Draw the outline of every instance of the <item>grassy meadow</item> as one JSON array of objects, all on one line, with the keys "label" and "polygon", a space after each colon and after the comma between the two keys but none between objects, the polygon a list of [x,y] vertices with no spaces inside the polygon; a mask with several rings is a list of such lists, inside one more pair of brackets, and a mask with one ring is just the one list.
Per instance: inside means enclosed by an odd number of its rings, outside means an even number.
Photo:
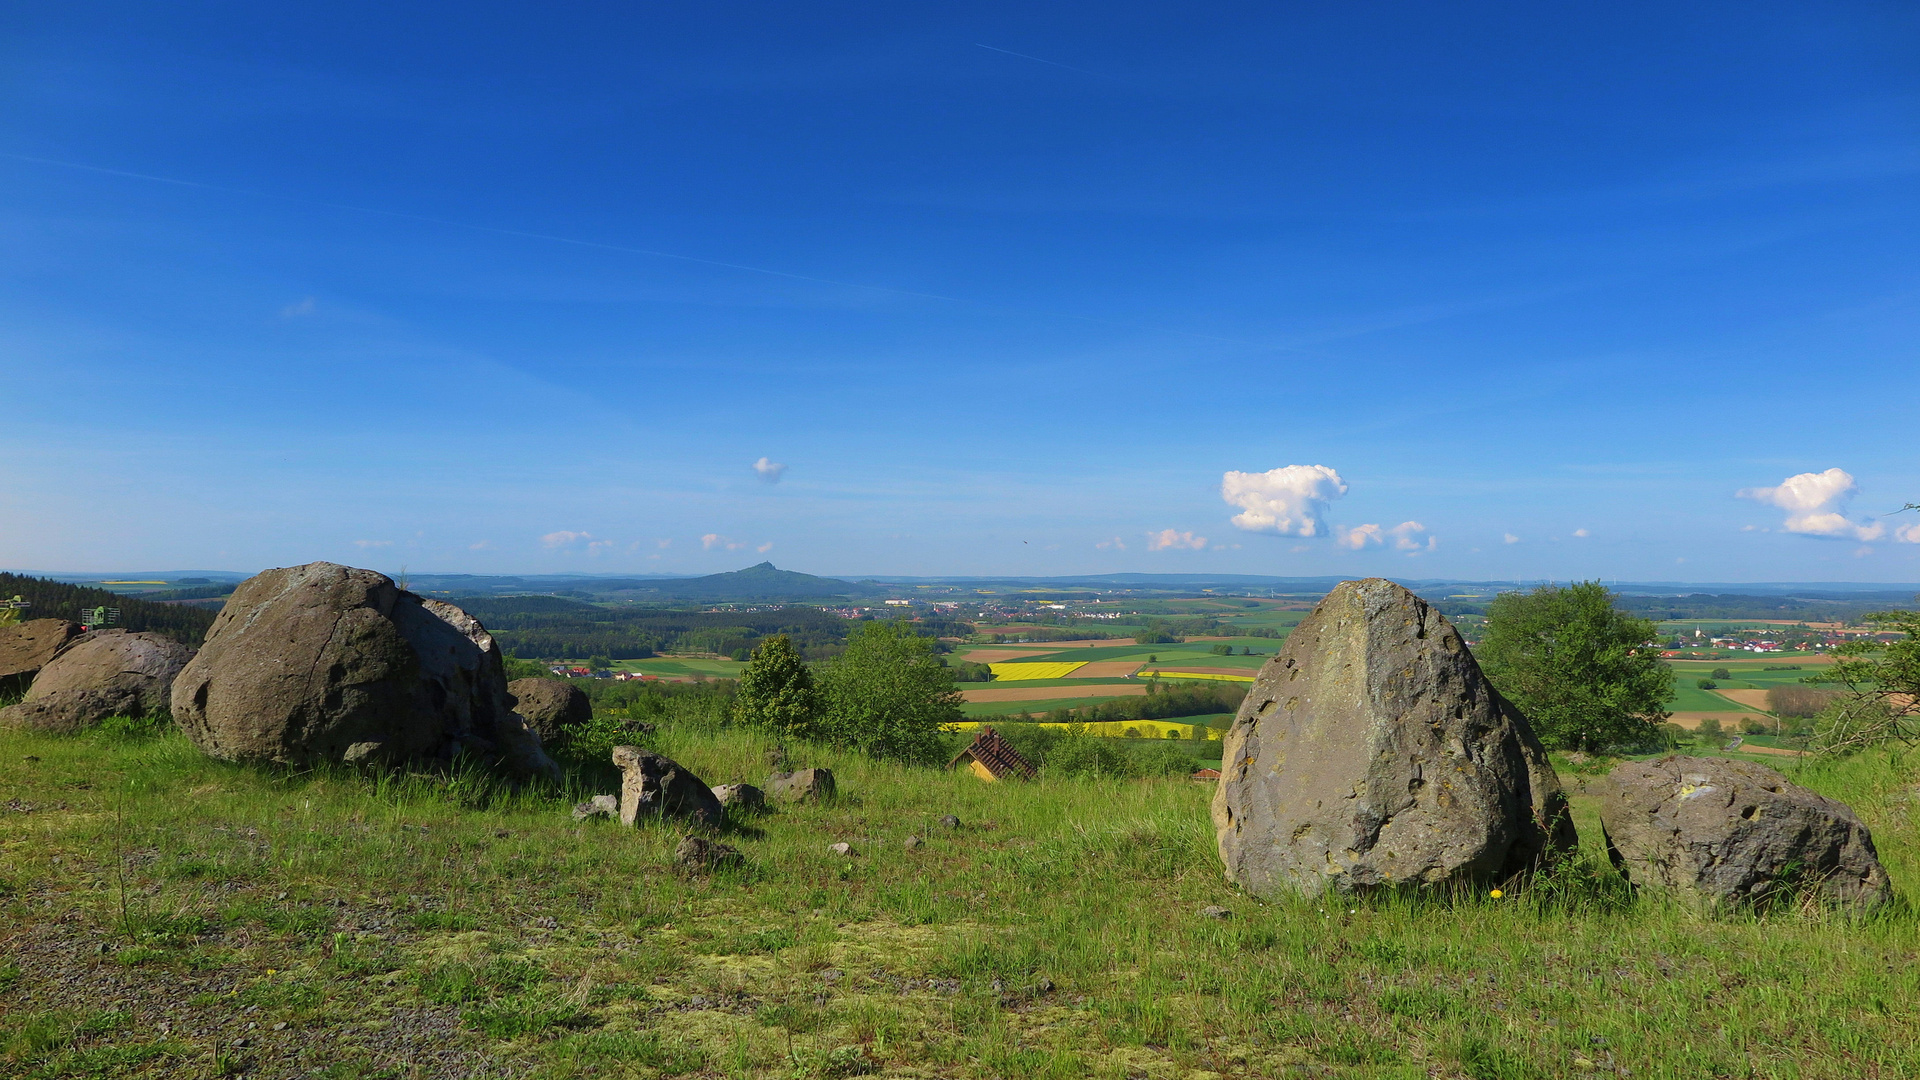
[{"label": "grassy meadow", "polygon": [[[597,786],[511,792],[478,777],[387,776],[250,769],[205,760],[174,731],[0,738],[0,1076],[1006,1077],[1902,1077],[1920,1074],[1920,924],[1907,904],[1858,920],[1815,909],[1707,918],[1627,891],[1599,857],[1592,807],[1566,769],[1587,851],[1577,865],[1507,896],[1255,901],[1224,883],[1214,854],[1203,785],[1185,780],[998,783],[818,751],[799,762],[836,770],[841,798],[728,823],[746,867],[703,876],[674,868],[679,829],[572,822],[567,808]],[[1902,896],[1920,890],[1920,842],[1909,766],[1882,756],[1804,769],[1801,781],[1851,802],[1868,822]],[[766,745],[746,734],[667,732],[660,747],[713,783],[761,778]]]}]

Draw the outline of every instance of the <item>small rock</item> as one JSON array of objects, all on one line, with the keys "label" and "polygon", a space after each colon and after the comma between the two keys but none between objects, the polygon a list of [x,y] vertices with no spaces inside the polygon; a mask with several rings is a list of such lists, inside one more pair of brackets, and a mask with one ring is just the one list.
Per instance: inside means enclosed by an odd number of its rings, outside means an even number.
[{"label": "small rock", "polygon": [[596,795],[589,800],[576,805],[572,811],[572,820],[581,821],[591,818],[600,817],[611,819],[617,816],[619,808],[618,795]]},{"label": "small rock", "polygon": [[724,868],[736,868],[745,864],[744,856],[733,847],[702,837],[689,835],[681,841],[675,851],[676,862],[681,866],[696,870],[710,870]]},{"label": "small rock", "polygon": [[843,857],[852,857],[855,853],[854,849],[851,844],[844,842],[839,842],[831,845],[828,850],[833,853]]},{"label": "small rock", "polygon": [[741,813],[756,813],[764,810],[766,805],[765,794],[761,789],[752,785],[751,784],[725,784],[713,787],[712,792],[723,807],[731,807]]},{"label": "small rock", "polygon": [[1200,910],[1201,915],[1208,918],[1223,920],[1231,918],[1232,912],[1227,908],[1215,905],[1207,905]]},{"label": "small rock", "polygon": [[909,850],[914,850],[923,846],[925,842],[922,838],[916,835],[911,835],[904,841],[904,846]]},{"label": "small rock", "polygon": [[272,1030],[279,1031],[284,1030],[288,1026],[286,1022],[276,1022],[273,1026]]},{"label": "small rock", "polygon": [[940,824],[947,829],[958,829],[962,823],[957,816],[950,814],[940,817]]},{"label": "small rock", "polygon": [[809,801],[818,802],[830,800],[836,793],[835,779],[830,769],[814,768],[774,773],[767,779],[766,792],[774,798],[789,801]]},{"label": "small rock", "polygon": [[641,820],[668,816],[685,818],[700,826],[718,827],[724,812],[711,787],[683,766],[665,756],[633,746],[617,746],[612,749],[612,762],[623,770],[623,785],[619,816],[623,824],[636,826]]}]

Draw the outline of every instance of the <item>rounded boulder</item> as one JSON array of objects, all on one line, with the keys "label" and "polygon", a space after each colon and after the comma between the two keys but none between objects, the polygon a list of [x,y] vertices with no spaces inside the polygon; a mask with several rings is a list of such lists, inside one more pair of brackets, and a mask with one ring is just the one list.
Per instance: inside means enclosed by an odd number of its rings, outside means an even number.
[{"label": "rounded boulder", "polygon": [[515,709],[544,741],[551,742],[564,735],[568,729],[589,722],[593,716],[591,701],[580,688],[563,679],[534,677],[515,680],[507,685],[508,694],[515,699]]},{"label": "rounded boulder", "polygon": [[195,653],[191,648],[162,635],[102,629],[77,636],[40,669],[21,703],[0,711],[0,724],[61,733],[79,731],[112,716],[141,716],[168,710],[173,681]]}]

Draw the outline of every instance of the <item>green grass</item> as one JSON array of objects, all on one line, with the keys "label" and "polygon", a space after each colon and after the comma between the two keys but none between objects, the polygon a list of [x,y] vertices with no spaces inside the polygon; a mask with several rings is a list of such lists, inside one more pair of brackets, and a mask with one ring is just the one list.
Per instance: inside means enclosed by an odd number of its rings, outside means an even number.
[{"label": "green grass", "polygon": [[614,664],[615,670],[626,670],[668,678],[677,678],[692,675],[703,675],[710,678],[737,678],[745,666],[743,662],[734,661],[676,657],[619,661]]},{"label": "green grass", "polygon": [[[216,1074],[206,1047],[170,1044],[117,1011],[82,1015],[47,1005],[45,981],[3,950],[41,931],[78,944],[108,1001],[107,980],[144,979],[163,992],[190,975],[217,979],[235,1014],[294,1026],[303,1045],[328,1054],[402,1010],[455,1010],[459,1040],[528,1075],[543,1077],[1163,1077],[1190,1076],[1831,1078],[1920,1076],[1920,923],[1906,905],[1862,920],[1814,910],[1708,918],[1626,892],[1604,863],[1591,801],[1574,799],[1588,857],[1565,873],[1506,897],[1255,902],[1221,880],[1206,805],[1212,787],[1187,781],[998,783],[813,751],[800,763],[834,768],[843,797],[829,805],[786,808],[731,831],[747,867],[708,877],[673,870],[677,829],[575,824],[565,810],[583,792],[514,792],[474,781],[247,769],[204,760],[177,735],[61,738],[0,732],[0,790],[37,809],[0,818],[0,1076]],[[1920,839],[1910,766],[1882,757],[1806,768],[1800,781],[1852,804],[1867,823],[1902,895],[1920,890]],[[767,747],[748,736],[664,733],[662,748],[712,783],[761,777]],[[407,1064],[340,1056],[336,1075],[410,1075]],[[128,967],[129,929],[149,956]],[[1206,904],[1233,911],[1223,922],[1198,915]],[[858,850],[851,860],[826,851],[843,839]]]},{"label": "green grass", "polygon": [[1756,712],[1711,691],[1697,688],[1692,681],[1676,681],[1674,701],[1668,706],[1671,711],[1720,711],[1732,713]]}]

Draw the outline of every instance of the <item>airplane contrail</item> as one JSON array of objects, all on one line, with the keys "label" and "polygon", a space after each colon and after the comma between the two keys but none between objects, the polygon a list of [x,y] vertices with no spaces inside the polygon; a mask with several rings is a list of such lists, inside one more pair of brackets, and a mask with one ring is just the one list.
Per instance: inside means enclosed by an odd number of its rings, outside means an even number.
[{"label": "airplane contrail", "polygon": [[1109,79],[1114,77],[1053,61],[992,46],[979,43],[974,43],[977,47],[1057,67],[1098,78]]},{"label": "airplane contrail", "polygon": [[494,226],[480,225],[424,215],[227,186],[0,151],[0,158],[215,192],[315,206],[419,222],[468,231],[679,261],[843,288],[860,289],[1002,311],[1017,311],[1131,330],[1147,330],[1218,343],[1246,346],[1249,342],[1181,330],[1115,321],[1070,313],[1011,307],[963,297],[819,277],[769,268],[651,249]]}]

